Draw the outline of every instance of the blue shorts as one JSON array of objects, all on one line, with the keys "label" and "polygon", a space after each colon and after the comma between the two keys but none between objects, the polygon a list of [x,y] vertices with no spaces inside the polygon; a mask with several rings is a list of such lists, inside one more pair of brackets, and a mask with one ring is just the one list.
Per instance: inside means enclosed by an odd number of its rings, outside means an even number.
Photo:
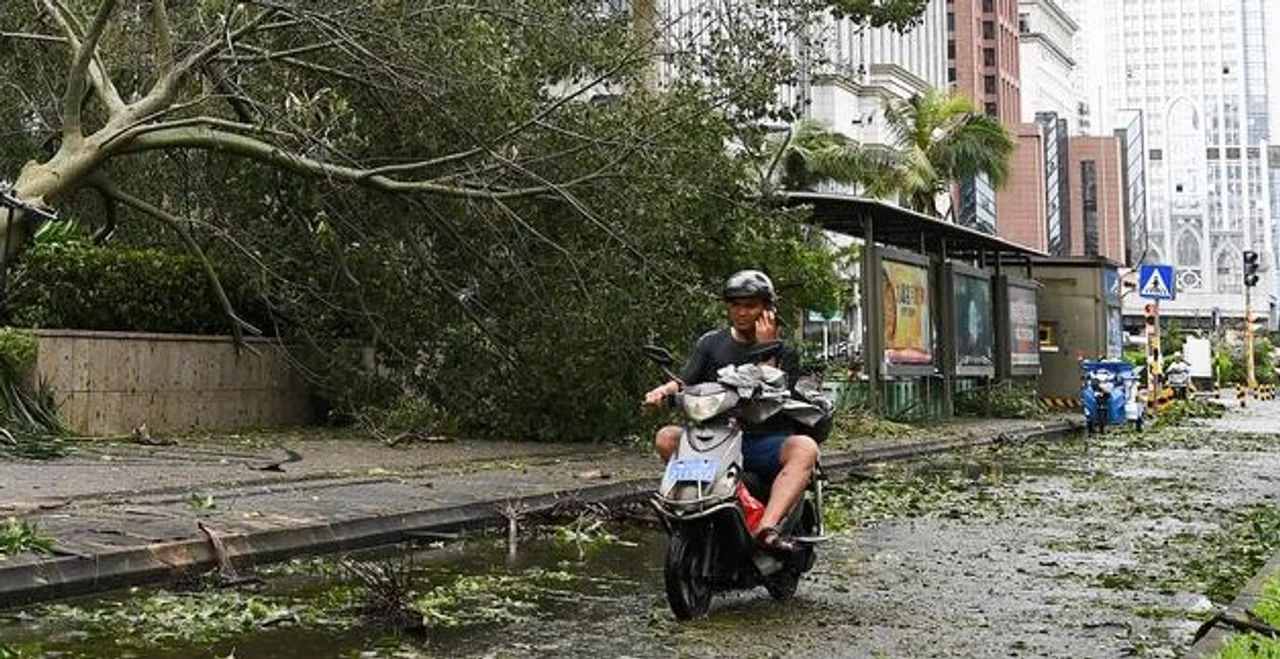
[{"label": "blue shorts", "polygon": [[780,456],[788,434],[781,432],[761,432],[757,433],[744,433],[743,444],[744,469],[760,476],[768,482],[773,480],[782,469],[782,465]]}]

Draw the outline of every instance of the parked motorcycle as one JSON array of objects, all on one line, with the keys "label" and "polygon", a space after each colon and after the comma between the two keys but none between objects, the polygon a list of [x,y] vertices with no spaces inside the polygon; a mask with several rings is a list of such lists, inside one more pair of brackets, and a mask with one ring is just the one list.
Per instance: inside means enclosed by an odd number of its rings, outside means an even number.
[{"label": "parked motorcycle", "polygon": [[[792,598],[803,573],[811,569],[816,559],[815,545],[823,540],[822,506],[824,478],[818,468],[802,500],[777,527],[781,532],[796,539],[796,551],[775,554],[760,547],[752,535],[749,519],[757,520],[768,498],[771,483],[743,469],[743,425],[761,422],[782,413],[809,427],[820,427],[830,412],[816,395],[805,395],[806,400],[792,396],[783,370],[754,363],[720,369],[716,381],[691,385],[673,397],[672,403],[683,410],[687,423],[678,448],[668,463],[661,485],[652,500],[668,535],[664,577],[667,599],[676,618],[685,620],[706,615],[713,593],[764,586],[776,601]],[[645,354],[675,380],[672,355],[661,347],[645,346]],[[752,353],[753,361],[766,361],[782,348],[781,342],[768,342]]]},{"label": "parked motorcycle", "polygon": [[1165,382],[1173,391],[1174,398],[1185,400],[1188,396],[1189,385],[1191,379],[1190,366],[1179,358],[1173,360],[1165,370]]}]

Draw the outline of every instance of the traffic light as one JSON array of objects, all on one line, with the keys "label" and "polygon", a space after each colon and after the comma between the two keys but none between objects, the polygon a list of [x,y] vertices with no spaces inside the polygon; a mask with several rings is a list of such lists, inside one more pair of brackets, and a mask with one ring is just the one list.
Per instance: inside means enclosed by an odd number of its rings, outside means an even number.
[{"label": "traffic light", "polygon": [[1156,305],[1153,303],[1148,303],[1144,305],[1145,320],[1146,324],[1149,328],[1153,328],[1155,324]]},{"label": "traffic light", "polygon": [[1259,278],[1257,274],[1259,263],[1259,254],[1255,251],[1243,251],[1244,275],[1244,285],[1247,287],[1252,287],[1256,285]]}]

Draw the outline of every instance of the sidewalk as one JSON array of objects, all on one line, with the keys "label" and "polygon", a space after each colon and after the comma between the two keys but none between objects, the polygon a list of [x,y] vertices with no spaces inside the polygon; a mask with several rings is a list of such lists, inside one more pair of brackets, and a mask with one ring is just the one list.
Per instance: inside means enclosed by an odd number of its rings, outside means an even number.
[{"label": "sidewalk", "polygon": [[[240,563],[267,562],[301,554],[347,550],[409,539],[415,534],[494,522],[511,509],[537,513],[568,502],[613,502],[649,493],[660,473],[656,458],[636,447],[468,441],[410,444],[396,449],[370,439],[338,438],[313,431],[182,441],[179,445],[155,447],[123,443],[82,444],[70,457],[50,462],[0,462],[0,520],[13,515],[31,521],[57,542],[53,557],[23,554],[0,561],[0,607],[97,591],[166,578],[213,565],[214,555],[198,521],[222,536],[229,554]],[[1071,435],[1079,426],[1061,417],[1037,421],[971,420],[939,424],[890,437],[862,438],[827,447],[824,465],[837,477],[842,467],[1018,437],[1043,438]],[[287,457],[275,440],[302,456],[281,466],[283,473],[255,469]]]}]

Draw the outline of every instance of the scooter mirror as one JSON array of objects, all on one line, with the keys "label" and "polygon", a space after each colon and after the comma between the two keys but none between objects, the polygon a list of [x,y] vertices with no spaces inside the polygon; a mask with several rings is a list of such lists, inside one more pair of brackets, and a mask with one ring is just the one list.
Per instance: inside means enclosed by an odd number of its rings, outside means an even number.
[{"label": "scooter mirror", "polygon": [[659,346],[651,345],[644,345],[642,350],[646,356],[652,361],[661,366],[668,367],[672,366],[675,362],[674,358],[668,350]]}]

